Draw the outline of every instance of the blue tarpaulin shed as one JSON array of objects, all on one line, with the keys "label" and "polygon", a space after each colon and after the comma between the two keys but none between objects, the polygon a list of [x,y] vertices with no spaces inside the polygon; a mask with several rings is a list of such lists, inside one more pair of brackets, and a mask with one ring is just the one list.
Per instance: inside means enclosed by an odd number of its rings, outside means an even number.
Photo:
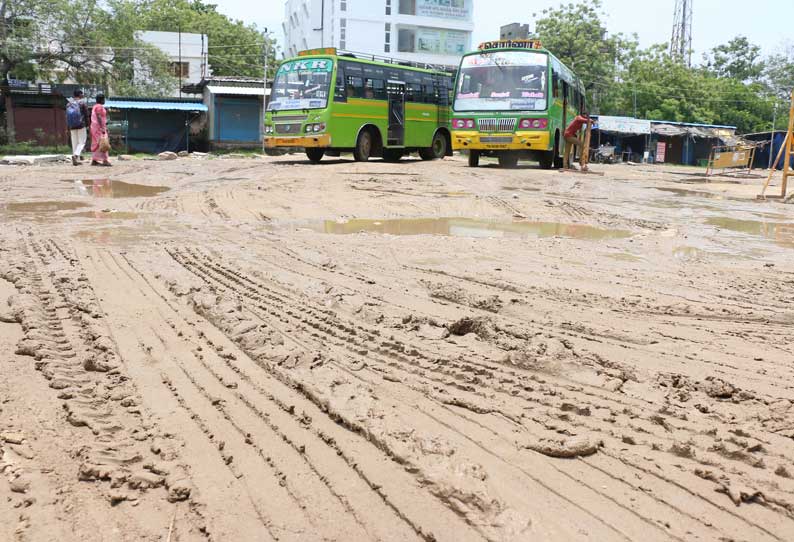
[{"label": "blue tarpaulin shed", "polygon": [[171,99],[157,100],[129,98],[109,98],[104,106],[111,112],[110,118],[111,128],[121,135],[127,147],[127,152],[140,152],[157,154],[166,151],[177,152],[190,149],[190,124],[206,114],[208,107],[199,100]]},{"label": "blue tarpaulin shed", "polygon": [[[786,131],[777,131],[773,132],[764,132],[749,134],[742,137],[759,144],[759,146],[756,152],[753,168],[767,169],[772,165],[777,157],[780,150],[784,145],[786,137]],[[784,165],[785,160],[782,156],[777,166],[777,170],[782,170]],[[794,167],[794,156],[791,160],[792,167]]]}]

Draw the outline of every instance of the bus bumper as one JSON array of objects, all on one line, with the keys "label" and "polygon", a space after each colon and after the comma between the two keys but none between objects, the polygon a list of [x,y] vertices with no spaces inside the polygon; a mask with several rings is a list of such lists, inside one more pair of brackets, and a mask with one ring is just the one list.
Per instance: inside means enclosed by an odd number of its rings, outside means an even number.
[{"label": "bus bumper", "polygon": [[550,134],[546,131],[531,131],[517,132],[513,134],[497,133],[482,133],[474,131],[452,131],[452,145],[454,150],[470,149],[475,150],[529,150],[546,151],[550,149]]},{"label": "bus bumper", "polygon": [[309,136],[271,136],[265,137],[265,148],[289,147],[312,148],[323,148],[330,147],[332,139],[330,134],[320,134]]}]

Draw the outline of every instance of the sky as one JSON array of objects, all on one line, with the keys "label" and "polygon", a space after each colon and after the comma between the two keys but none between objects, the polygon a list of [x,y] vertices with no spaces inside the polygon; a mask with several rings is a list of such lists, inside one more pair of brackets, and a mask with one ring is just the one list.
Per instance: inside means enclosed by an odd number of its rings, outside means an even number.
[{"label": "sky", "polygon": [[[733,0],[693,0],[693,59],[700,61],[702,53],[739,35],[746,35],[752,42],[761,46],[764,54],[772,54],[787,41],[793,42],[794,0],[756,0],[752,2]],[[670,41],[675,0],[603,0],[607,28],[610,33],[638,34],[642,47]],[[534,30],[533,13],[539,14],[544,8],[561,5],[559,0],[474,0],[474,27],[473,46],[480,42],[498,38],[500,26],[513,22],[529,23]],[[279,42],[283,41],[281,26],[285,2],[281,0],[214,0],[220,11],[228,16],[265,27],[272,31]]]}]

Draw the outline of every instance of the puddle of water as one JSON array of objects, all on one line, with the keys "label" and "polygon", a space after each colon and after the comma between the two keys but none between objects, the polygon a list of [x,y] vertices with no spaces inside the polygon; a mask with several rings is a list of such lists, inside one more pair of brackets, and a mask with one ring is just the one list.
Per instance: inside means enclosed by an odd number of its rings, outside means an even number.
[{"label": "puddle of water", "polygon": [[138,214],[133,212],[119,211],[86,211],[84,212],[74,213],[67,215],[68,217],[102,219],[128,220],[138,218]]},{"label": "puddle of water", "polygon": [[80,195],[85,195],[100,198],[124,198],[147,197],[153,197],[171,189],[163,186],[153,186],[129,183],[121,181],[115,181],[107,179],[87,179],[80,181],[74,181],[75,188]]},{"label": "puddle of water", "polygon": [[362,232],[396,235],[437,235],[461,237],[529,237],[541,238],[558,236],[578,239],[597,240],[631,237],[632,233],[628,231],[603,229],[585,225],[566,224],[550,222],[529,222],[525,221],[507,222],[480,220],[465,218],[412,218],[410,219],[386,219],[382,220],[364,219],[356,219],[343,222],[331,221],[310,224],[308,228],[322,233],[335,234],[352,234]]},{"label": "puddle of water", "polygon": [[765,237],[772,240],[777,244],[782,246],[794,248],[794,223],[779,223],[736,219],[725,217],[713,217],[706,220],[706,224],[731,231],[752,235]]},{"label": "puddle of water", "polygon": [[82,208],[89,207],[89,204],[73,201],[31,201],[29,202],[17,202],[5,204],[5,209],[11,212],[37,213],[54,212],[65,210],[74,210]]},{"label": "puddle of water", "polygon": [[655,189],[659,191],[671,193],[679,197],[700,197],[710,199],[716,199],[721,200],[728,199],[724,195],[716,193],[677,188],[669,188],[655,187]]}]

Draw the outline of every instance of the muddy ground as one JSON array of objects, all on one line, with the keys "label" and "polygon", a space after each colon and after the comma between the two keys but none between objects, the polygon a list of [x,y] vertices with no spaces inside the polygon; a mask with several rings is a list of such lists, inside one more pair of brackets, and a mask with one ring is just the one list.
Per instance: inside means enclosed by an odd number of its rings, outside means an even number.
[{"label": "muddy ground", "polygon": [[61,541],[425,540],[429,541],[794,540],[794,205],[754,201],[763,179],[704,178],[699,170],[661,166],[595,166],[605,177],[547,172],[533,167],[468,169],[460,157],[437,162],[361,163],[337,159],[313,166],[298,155],[275,158],[119,162],[112,170],[62,165],[0,169],[0,540]]}]

